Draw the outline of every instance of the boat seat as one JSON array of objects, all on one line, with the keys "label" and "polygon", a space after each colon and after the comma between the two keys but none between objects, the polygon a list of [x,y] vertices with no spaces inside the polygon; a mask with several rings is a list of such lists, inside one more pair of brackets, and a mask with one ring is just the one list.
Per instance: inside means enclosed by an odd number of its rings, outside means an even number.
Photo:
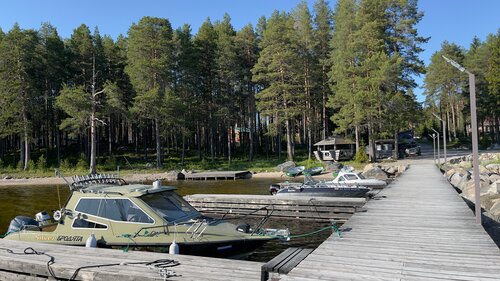
[{"label": "boat seat", "polygon": [[269,277],[269,273],[287,274],[311,253],[315,249],[305,248],[300,248],[292,247],[287,249],[274,258],[270,261],[263,265],[261,269],[261,281],[266,281]]}]

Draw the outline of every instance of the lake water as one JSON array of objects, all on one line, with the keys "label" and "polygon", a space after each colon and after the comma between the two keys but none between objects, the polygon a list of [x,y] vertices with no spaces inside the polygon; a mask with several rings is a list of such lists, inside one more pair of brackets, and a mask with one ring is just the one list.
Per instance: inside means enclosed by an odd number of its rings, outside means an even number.
[{"label": "lake water", "polygon": [[[64,205],[69,193],[68,186],[12,186],[10,187],[0,187],[0,233],[6,232],[11,219],[18,215],[22,215],[33,217],[36,213],[44,210],[52,214],[54,210],[60,209],[58,197],[59,192],[60,204]],[[250,179],[251,180],[205,181],[182,181],[164,182],[161,184],[176,186],[180,195],[201,194],[258,194],[267,195],[270,184],[283,180],[281,179]],[[305,237],[295,238],[288,242],[276,241],[272,241],[267,243],[249,256],[246,258],[249,260],[266,262],[289,247],[310,247],[315,248],[331,235],[331,231],[329,230]],[[328,223],[323,223],[297,220],[275,219],[271,219],[265,227],[274,228],[283,228],[288,227],[293,235],[308,233],[328,225]],[[248,219],[254,222],[260,219]]]}]

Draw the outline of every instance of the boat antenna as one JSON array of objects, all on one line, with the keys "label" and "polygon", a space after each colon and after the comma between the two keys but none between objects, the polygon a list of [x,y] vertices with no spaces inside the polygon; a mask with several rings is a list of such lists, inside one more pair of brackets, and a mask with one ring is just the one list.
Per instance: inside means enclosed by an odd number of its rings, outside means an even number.
[{"label": "boat antenna", "polygon": [[72,186],[68,181],[62,174],[59,169],[56,168],[55,171],[55,176],[61,178],[65,181],[68,186],[71,192],[73,190]]}]

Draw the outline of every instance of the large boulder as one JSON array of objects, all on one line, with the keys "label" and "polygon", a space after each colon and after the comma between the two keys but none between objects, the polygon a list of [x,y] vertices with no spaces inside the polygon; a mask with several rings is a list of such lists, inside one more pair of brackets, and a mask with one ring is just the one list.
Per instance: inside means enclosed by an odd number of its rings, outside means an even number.
[{"label": "large boulder", "polygon": [[498,181],[500,181],[500,174],[491,174],[489,177],[489,179],[490,183],[494,183]]},{"label": "large boulder", "polygon": [[463,180],[463,176],[458,173],[454,173],[453,175],[449,177],[449,180],[451,184],[455,187],[458,187],[459,185]]},{"label": "large boulder", "polygon": [[366,165],[365,166],[363,170],[363,172],[369,171],[370,170],[376,167],[379,168],[380,168],[382,167],[378,164],[374,163],[370,163]]},{"label": "large boulder", "polygon": [[287,171],[287,170],[296,166],[296,163],[292,161],[288,161],[278,165],[276,168],[277,171],[282,172]]},{"label": "large boulder", "polygon": [[392,176],[396,174],[398,172],[398,168],[394,166],[387,166],[389,167],[384,167],[384,171],[388,174]]},{"label": "large boulder", "polygon": [[337,172],[343,167],[343,164],[338,162],[336,162],[330,161],[332,162],[326,163],[326,168],[324,168],[328,171]]},{"label": "large boulder", "polygon": [[491,171],[484,166],[483,165],[479,165],[479,170],[480,174],[486,174],[488,175],[492,173]]},{"label": "large boulder", "polygon": [[500,174],[500,164],[489,164],[484,167],[490,171],[490,173]]},{"label": "large boulder", "polygon": [[492,205],[490,209],[489,208],[489,212],[495,219],[499,220],[500,218],[500,198],[499,198],[492,200]]},{"label": "large boulder", "polygon": [[[474,201],[475,195],[475,188],[474,181],[470,180],[465,186],[462,190],[462,196],[472,201]],[[480,181],[480,192],[481,196],[490,194],[489,191],[490,187],[489,184],[484,181]]]},{"label": "large boulder", "polygon": [[382,170],[382,169],[378,167],[374,167],[364,172],[361,174],[367,178],[373,178],[383,180],[389,179],[387,173]]}]

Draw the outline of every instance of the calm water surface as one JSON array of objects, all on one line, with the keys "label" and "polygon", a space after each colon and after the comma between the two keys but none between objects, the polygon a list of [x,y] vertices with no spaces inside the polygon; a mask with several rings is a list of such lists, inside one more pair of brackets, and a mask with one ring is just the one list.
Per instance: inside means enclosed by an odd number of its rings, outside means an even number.
[{"label": "calm water surface", "polygon": [[[23,215],[33,217],[38,212],[45,210],[52,214],[52,211],[60,208],[58,201],[58,190],[61,201],[60,205],[64,205],[69,193],[68,186],[13,186],[9,187],[0,187],[0,233],[6,232],[11,219],[18,215]],[[177,186],[179,195],[202,194],[258,194],[267,195],[270,184],[280,181],[280,179],[249,179],[251,180],[205,181],[181,181],[163,182],[163,185],[168,185]],[[317,234],[301,238],[295,238],[288,242],[274,241],[268,242],[247,258],[248,260],[259,261],[268,261],[288,247],[316,247],[332,234],[330,230]],[[327,225],[328,224],[296,220],[275,219],[271,219],[266,226],[272,228],[283,228],[288,227],[293,235],[311,232]],[[260,219],[247,219],[250,223],[258,221]]]}]

